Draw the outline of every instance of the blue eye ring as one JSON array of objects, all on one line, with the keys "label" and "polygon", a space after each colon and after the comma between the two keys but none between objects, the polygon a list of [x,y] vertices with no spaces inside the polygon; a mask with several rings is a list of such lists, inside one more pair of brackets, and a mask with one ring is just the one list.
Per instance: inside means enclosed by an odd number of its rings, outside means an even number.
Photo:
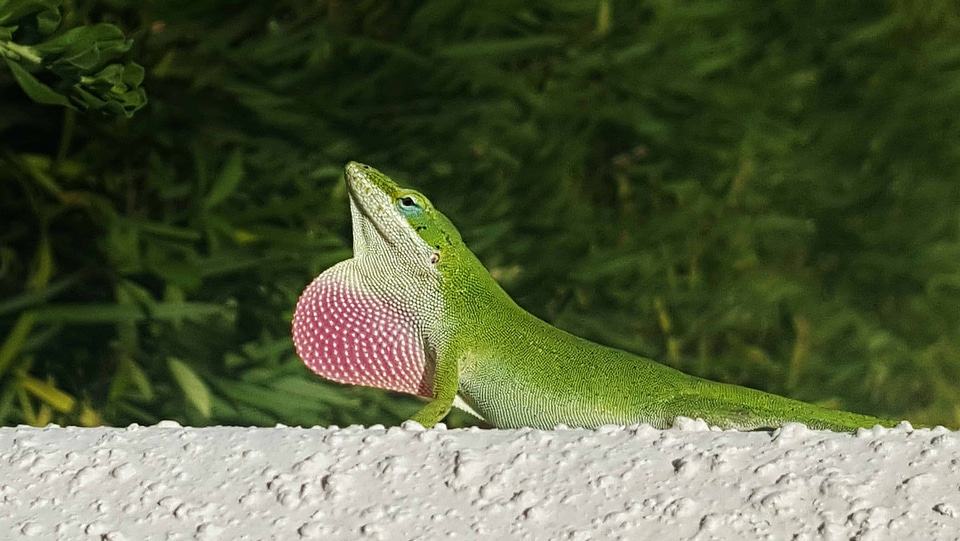
[{"label": "blue eye ring", "polygon": [[415,197],[409,195],[398,197],[396,204],[399,210],[405,214],[413,214],[421,211],[422,209]]}]

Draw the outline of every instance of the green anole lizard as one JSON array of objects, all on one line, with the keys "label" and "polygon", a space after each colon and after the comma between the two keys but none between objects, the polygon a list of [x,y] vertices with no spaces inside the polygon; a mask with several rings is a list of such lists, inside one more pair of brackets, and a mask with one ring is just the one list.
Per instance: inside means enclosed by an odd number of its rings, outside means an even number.
[{"label": "green anole lizard", "polygon": [[828,409],[748,388],[701,379],[627,352],[599,345],[549,325],[516,305],[464,243],[456,227],[418,191],[402,188],[385,175],[366,165],[350,162],[345,169],[352,218],[354,257],[336,264],[318,276],[303,292],[293,316],[293,337],[297,353],[311,370],[332,381],[400,391],[430,399],[412,419],[429,428],[444,418],[454,404],[497,427],[595,427],[600,425],[648,423],[657,428],[670,427],[677,416],[697,418],[721,428],[752,429],[775,428],[786,422],[801,422],[812,428],[851,431],[859,427],[892,426],[894,422],[858,414]]}]

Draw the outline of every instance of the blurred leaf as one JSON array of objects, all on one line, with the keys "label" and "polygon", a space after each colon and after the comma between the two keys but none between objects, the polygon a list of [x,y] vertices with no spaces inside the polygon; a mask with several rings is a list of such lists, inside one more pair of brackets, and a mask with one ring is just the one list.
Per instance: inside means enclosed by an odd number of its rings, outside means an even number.
[{"label": "blurred leaf", "polygon": [[454,58],[466,58],[478,56],[506,56],[528,52],[544,48],[557,47],[562,43],[562,39],[556,36],[546,35],[542,36],[534,36],[523,38],[476,41],[461,43],[440,48],[436,51],[439,56]]},{"label": "blurred leaf", "polygon": [[186,364],[178,359],[170,357],[167,361],[169,370],[180,387],[183,391],[186,399],[191,404],[198,410],[203,417],[209,418],[211,414],[211,395],[208,387],[198,375]]},{"label": "blurred leaf", "polygon": [[104,425],[103,419],[98,412],[85,405],[81,406],[81,411],[78,417],[78,422],[80,426],[89,427],[95,427]]},{"label": "blurred leaf", "polygon": [[243,177],[243,157],[240,151],[236,149],[228,155],[228,157],[217,177],[213,180],[213,184],[204,202],[206,208],[213,208],[230,196],[236,189]]},{"label": "blurred leaf", "polygon": [[50,285],[33,290],[24,292],[4,300],[0,301],[0,316],[15,311],[22,310],[29,307],[46,301],[57,296],[57,295],[75,285],[80,278],[80,274],[74,274],[63,279],[55,281]]},{"label": "blurred leaf", "polygon": [[43,288],[48,284],[54,272],[54,266],[52,252],[49,237],[45,232],[41,232],[40,241],[34,260],[33,269],[27,283],[28,289],[37,290]]},{"label": "blurred leaf", "polygon": [[197,302],[175,303],[158,302],[151,307],[149,311],[133,305],[101,304],[78,304],[51,305],[31,311],[37,322],[56,322],[82,324],[101,323],[111,323],[119,321],[138,321],[147,319],[170,320],[175,319],[198,320],[214,316],[226,316],[229,310],[222,306]]},{"label": "blurred leaf", "polygon": [[[51,384],[29,376],[24,376],[20,381],[21,387],[28,392],[38,398],[41,402],[62,413],[68,413],[72,411],[76,403],[74,398]],[[46,419],[37,423],[47,424],[50,419]]]},{"label": "blurred leaf", "polygon": [[0,25],[13,23],[28,16],[35,18],[36,27],[40,33],[45,35],[54,31],[60,25],[60,14],[58,8],[63,0],[0,0]]},{"label": "blurred leaf", "polygon": [[150,401],[154,399],[156,395],[148,375],[138,364],[129,358],[123,357],[120,361],[116,374],[111,383],[110,393],[109,398],[111,402],[122,400],[128,394],[128,388],[132,387],[135,391],[134,397],[141,400]]},{"label": "blurred leaf", "polygon": [[67,97],[55,91],[48,86],[42,83],[35,77],[12,60],[8,58],[5,58],[6,63],[13,75],[15,79],[30,98],[39,103],[50,105],[59,105],[73,108],[74,106]]},{"label": "blurred leaf", "polygon": [[130,45],[119,28],[111,24],[96,24],[73,28],[39,44],[33,46],[34,50],[46,56],[55,55],[54,64],[61,63],[71,64],[83,70],[90,70],[102,62],[130,49]]},{"label": "blurred leaf", "polygon": [[276,414],[289,414],[294,407],[292,397],[279,395],[275,392],[260,385],[234,382],[225,380],[214,381],[215,387],[226,397],[236,402],[243,403]]},{"label": "blurred leaf", "polygon": [[34,315],[28,312],[20,315],[0,346],[0,377],[2,377],[12,365],[14,360],[21,351],[36,321]]}]

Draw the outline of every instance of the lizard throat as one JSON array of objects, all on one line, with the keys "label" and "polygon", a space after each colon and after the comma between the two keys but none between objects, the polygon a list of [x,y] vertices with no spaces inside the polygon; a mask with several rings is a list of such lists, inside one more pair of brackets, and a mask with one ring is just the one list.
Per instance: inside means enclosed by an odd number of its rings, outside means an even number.
[{"label": "lizard throat", "polygon": [[300,297],[293,317],[293,338],[297,353],[308,367],[320,376],[336,382],[380,388],[432,398],[432,376],[425,348],[417,330],[414,316],[397,300],[385,298],[364,290],[352,271],[356,260],[347,260],[324,272],[309,285]]}]

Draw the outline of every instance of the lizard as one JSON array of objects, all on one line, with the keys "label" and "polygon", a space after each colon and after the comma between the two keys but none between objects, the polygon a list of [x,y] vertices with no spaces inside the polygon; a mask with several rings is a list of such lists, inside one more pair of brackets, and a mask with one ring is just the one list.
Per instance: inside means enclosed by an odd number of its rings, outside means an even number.
[{"label": "lizard", "polygon": [[860,427],[893,426],[895,421],[822,407],[750,388],[700,378],[649,359],[589,341],[557,328],[524,310],[508,295],[464,242],[456,226],[420,192],[401,187],[379,170],[351,161],[344,172],[350,206],[354,255],[324,271],[307,286],[295,306],[291,333],[297,354],[312,371],[331,381],[391,390],[423,397],[428,401],[411,419],[428,428],[436,425],[456,406],[497,428],[528,427],[550,429],[560,426],[592,428],[607,424],[628,425],[647,423],[657,428],[670,428],[677,417],[699,419],[723,429],[772,430],[788,422],[800,422],[811,428],[851,432]]}]

